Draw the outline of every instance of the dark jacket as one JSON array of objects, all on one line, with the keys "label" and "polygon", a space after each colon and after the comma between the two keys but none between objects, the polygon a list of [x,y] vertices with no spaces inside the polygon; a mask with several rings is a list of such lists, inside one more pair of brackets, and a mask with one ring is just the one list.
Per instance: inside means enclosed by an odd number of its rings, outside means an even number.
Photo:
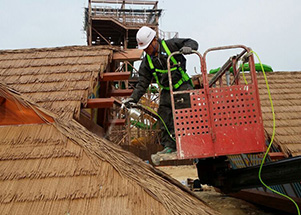
[{"label": "dark jacket", "polygon": [[[143,59],[139,69],[139,81],[136,87],[131,96],[134,100],[134,102],[138,102],[142,96],[143,96],[151,82],[153,76],[152,73],[155,72],[151,70],[146,56]],[[176,38],[170,39],[165,41],[171,53],[178,51],[185,46],[191,47],[194,51],[198,49],[198,43],[191,39],[187,39]],[[152,61],[155,68],[160,69],[167,70],[167,60],[168,56],[165,51],[161,43],[160,39],[157,41],[160,43],[158,56],[152,57]],[[186,73],[186,58],[182,55],[175,55],[174,57]],[[168,78],[168,74],[158,74],[157,72],[160,83],[165,87],[169,86]],[[181,72],[177,70],[172,72],[172,80],[173,84],[177,83],[182,77]]]}]

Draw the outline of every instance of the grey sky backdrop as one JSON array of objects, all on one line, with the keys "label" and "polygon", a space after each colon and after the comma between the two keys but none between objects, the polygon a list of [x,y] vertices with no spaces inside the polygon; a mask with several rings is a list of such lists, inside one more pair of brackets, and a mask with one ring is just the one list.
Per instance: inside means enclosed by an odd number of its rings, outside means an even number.
[{"label": "grey sky backdrop", "polygon": [[[301,71],[301,0],[295,0],[185,0],[159,0],[159,8],[164,9],[159,25],[163,31],[177,31],[181,37],[190,37],[198,41],[201,54],[208,48],[217,46],[237,44],[243,44],[248,46],[258,53],[263,63],[273,66],[274,71]],[[51,47],[86,44],[86,36],[83,30],[84,16],[84,7],[88,5],[88,0],[13,0],[0,0],[0,49],[15,49],[28,48]],[[214,54],[208,56],[208,68],[214,68],[221,65],[228,57],[228,53],[224,55]],[[188,61],[191,68],[196,65],[197,60],[196,56],[189,56]]]}]

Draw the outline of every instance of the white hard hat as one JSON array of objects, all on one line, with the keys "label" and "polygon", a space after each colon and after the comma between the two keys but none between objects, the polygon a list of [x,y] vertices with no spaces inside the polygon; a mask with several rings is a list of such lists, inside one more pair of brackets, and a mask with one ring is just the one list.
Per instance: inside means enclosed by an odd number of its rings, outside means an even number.
[{"label": "white hard hat", "polygon": [[138,44],[138,49],[143,49],[147,48],[152,41],[156,35],[156,32],[152,29],[146,26],[142,26],[138,31],[136,35],[136,39]]}]

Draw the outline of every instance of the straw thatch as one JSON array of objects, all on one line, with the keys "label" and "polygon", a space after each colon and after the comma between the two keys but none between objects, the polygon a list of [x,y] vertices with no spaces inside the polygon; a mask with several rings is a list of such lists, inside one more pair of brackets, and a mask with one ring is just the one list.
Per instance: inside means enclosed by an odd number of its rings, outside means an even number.
[{"label": "straw thatch", "polygon": [[91,133],[73,119],[65,120],[31,103],[23,96],[15,93],[0,83],[0,95],[8,98],[7,95],[13,96],[14,100],[30,107],[37,113],[42,111],[55,119],[54,123],[8,126],[0,126],[0,214],[94,214],[214,214],[218,214],[195,196],[181,184],[162,172],[154,168],[137,157],[114,144]]},{"label": "straw thatch", "polygon": [[[274,144],[280,147],[281,150],[287,155],[297,156],[301,155],[301,84],[300,86],[301,78],[301,72],[273,72],[271,73],[266,73],[274,106],[276,122],[276,130]],[[261,106],[264,123],[264,127],[269,137],[272,137],[273,125],[272,112],[265,81],[262,73],[258,73],[257,76],[258,83],[261,102]]]},{"label": "straw thatch", "polygon": [[73,47],[31,49],[0,51],[0,80],[21,93],[31,98],[31,100],[37,103],[43,107],[67,118],[79,118],[81,103],[85,104],[95,85],[99,76],[99,73],[104,72],[110,62],[112,51],[109,47],[103,46],[94,47],[80,46],[71,46]]}]

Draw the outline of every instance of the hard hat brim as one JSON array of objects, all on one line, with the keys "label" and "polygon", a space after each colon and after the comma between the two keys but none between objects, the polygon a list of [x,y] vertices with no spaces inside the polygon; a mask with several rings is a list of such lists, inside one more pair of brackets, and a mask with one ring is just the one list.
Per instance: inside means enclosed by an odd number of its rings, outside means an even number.
[{"label": "hard hat brim", "polygon": [[144,45],[139,45],[138,43],[138,49],[146,49],[150,44],[153,40],[153,38],[151,41]]}]

